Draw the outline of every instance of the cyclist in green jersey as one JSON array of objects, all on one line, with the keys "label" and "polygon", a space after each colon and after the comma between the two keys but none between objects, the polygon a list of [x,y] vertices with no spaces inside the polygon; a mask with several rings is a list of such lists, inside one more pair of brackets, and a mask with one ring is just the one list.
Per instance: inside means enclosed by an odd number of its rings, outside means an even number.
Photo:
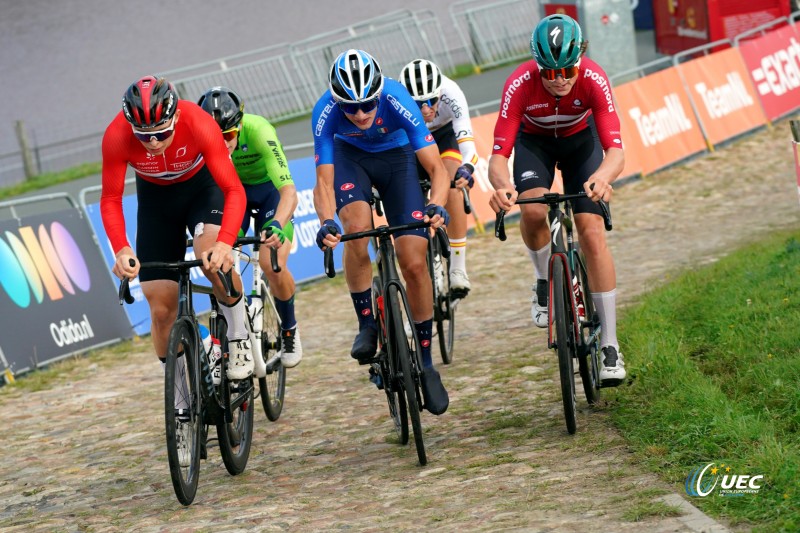
[{"label": "cyclist in green jersey", "polygon": [[279,273],[274,272],[269,263],[269,254],[260,254],[259,260],[261,268],[268,280],[280,318],[282,331],[281,362],[284,367],[295,367],[302,358],[302,348],[297,328],[294,306],[295,282],[287,267],[287,262],[293,239],[293,213],[298,204],[297,193],[282,146],[277,137],[275,128],[263,117],[244,113],[244,102],[236,93],[225,87],[218,86],[210,89],[200,97],[198,104],[216,120],[220,128],[237,172],[247,195],[247,208],[241,228],[245,234],[250,227],[251,217],[256,221],[254,227],[263,231],[269,227],[273,232],[264,245],[278,249]]}]

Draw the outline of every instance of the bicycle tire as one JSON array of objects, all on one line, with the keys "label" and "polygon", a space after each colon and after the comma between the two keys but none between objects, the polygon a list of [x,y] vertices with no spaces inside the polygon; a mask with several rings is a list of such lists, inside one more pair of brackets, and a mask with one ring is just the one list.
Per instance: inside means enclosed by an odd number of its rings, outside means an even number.
[{"label": "bicycle tire", "polygon": [[557,350],[562,400],[566,425],[569,434],[574,434],[577,428],[576,419],[576,406],[573,358],[575,354],[575,348],[573,328],[573,317],[570,297],[571,285],[566,278],[564,265],[559,257],[553,257],[552,261],[551,280],[552,308]]},{"label": "bicycle tire", "polygon": [[[455,321],[455,308],[452,304],[452,297],[450,287],[450,257],[444,257],[441,252],[441,245],[438,237],[433,237],[429,249],[429,262],[433,288],[434,318],[441,357],[444,364],[452,363]],[[437,287],[432,258],[439,256],[444,274],[443,286],[441,292]]]},{"label": "bicycle tire", "polygon": [[[272,356],[281,350],[281,338],[280,319],[272,295],[267,289],[266,285],[263,281],[260,285],[261,289],[262,309],[262,356],[266,364]],[[265,414],[270,421],[277,421],[281,414],[284,403],[286,374],[286,369],[279,363],[275,368],[264,377],[259,379],[260,396]]]},{"label": "bicycle tire", "polygon": [[[580,328],[579,373],[581,377],[582,386],[587,401],[591,406],[600,400],[599,358],[600,349],[600,332],[599,317],[596,311],[591,295],[588,277],[585,267],[585,259],[580,253],[576,262],[577,277],[583,300],[586,319]],[[596,335],[590,345],[589,340],[592,334]]]},{"label": "bicycle tire", "polygon": [[[417,363],[417,346],[414,324],[407,312],[407,305],[403,292],[399,290],[397,286],[391,285],[387,293],[389,302],[391,331],[389,336],[391,340],[390,344],[393,348],[394,354],[390,353],[390,357],[394,357],[398,363],[396,367],[400,369],[402,384],[405,391],[406,401],[419,463],[424,466],[427,461],[421,422],[421,408],[422,404],[419,384],[419,367]],[[410,343],[406,335],[404,323],[408,323],[412,334]]]},{"label": "bicycle tire", "polygon": [[409,441],[408,414],[404,389],[395,378],[398,374],[392,359],[387,354],[384,313],[381,308],[383,304],[382,290],[380,280],[377,276],[373,278],[372,288],[374,315],[378,328],[378,338],[379,354],[377,369],[383,382],[383,389],[386,396],[391,418],[400,443],[405,446]]},{"label": "bicycle tire", "polygon": [[[201,452],[201,430],[204,423],[203,416],[202,399],[200,389],[201,384],[199,362],[199,342],[196,327],[189,319],[179,319],[171,329],[168,342],[165,372],[165,422],[168,462],[174,491],[180,503],[186,506],[190,505],[195,497],[199,479]],[[175,384],[177,379],[183,379],[186,386],[190,432],[188,434],[189,441],[190,459],[188,467],[182,467],[179,461],[177,419],[175,408]],[[177,367],[178,359],[177,354],[182,351],[186,372],[179,372]],[[212,379],[209,373],[208,380]]]},{"label": "bicycle tire", "polygon": [[228,395],[230,402],[229,408],[231,415],[231,419],[229,423],[222,412],[216,426],[220,451],[227,471],[232,475],[237,475],[244,471],[248,461],[252,442],[254,411],[253,401],[254,397],[253,379],[251,378],[233,383],[227,380],[223,386],[229,387]]}]

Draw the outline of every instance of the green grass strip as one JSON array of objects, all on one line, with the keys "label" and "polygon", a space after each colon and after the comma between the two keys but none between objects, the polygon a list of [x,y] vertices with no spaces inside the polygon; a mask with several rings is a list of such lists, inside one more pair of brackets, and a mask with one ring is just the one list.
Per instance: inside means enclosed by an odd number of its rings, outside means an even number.
[{"label": "green grass strip", "polygon": [[692,469],[712,462],[731,468],[730,474],[765,476],[760,493],[740,496],[723,496],[716,490],[706,497],[686,497],[705,512],[734,524],[751,525],[755,531],[800,531],[800,313],[800,231],[789,234],[784,233],[731,254],[711,266],[683,274],[673,282],[644,296],[639,305],[627,311],[620,323],[620,339],[631,383],[605,395],[615,403],[613,418],[649,468],[654,469],[683,492],[683,482]]}]

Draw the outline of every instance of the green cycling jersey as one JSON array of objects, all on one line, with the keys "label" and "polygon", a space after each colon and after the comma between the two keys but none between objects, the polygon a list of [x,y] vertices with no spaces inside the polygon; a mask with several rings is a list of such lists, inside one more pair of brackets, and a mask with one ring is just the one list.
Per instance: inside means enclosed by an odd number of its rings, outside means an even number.
[{"label": "green cycling jersey", "polygon": [[274,127],[262,116],[250,114],[244,114],[241,123],[241,128],[238,135],[238,144],[231,157],[242,184],[255,185],[271,181],[277,190],[294,182],[290,173],[288,163]]}]

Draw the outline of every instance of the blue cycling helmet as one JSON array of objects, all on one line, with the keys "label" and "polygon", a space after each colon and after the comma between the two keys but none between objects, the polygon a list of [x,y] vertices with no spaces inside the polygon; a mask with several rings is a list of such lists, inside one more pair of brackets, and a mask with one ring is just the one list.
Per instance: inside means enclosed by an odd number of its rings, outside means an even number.
[{"label": "blue cycling helmet", "polygon": [[364,51],[355,49],[349,49],[338,56],[331,68],[329,78],[329,88],[335,100],[347,103],[358,103],[370,100],[378,96],[383,88],[383,77],[379,64],[371,55]]},{"label": "blue cycling helmet", "polygon": [[585,47],[580,26],[573,18],[562,14],[554,14],[541,19],[532,32],[530,46],[533,57],[540,67],[547,69],[558,69],[570,67],[576,65]]}]

